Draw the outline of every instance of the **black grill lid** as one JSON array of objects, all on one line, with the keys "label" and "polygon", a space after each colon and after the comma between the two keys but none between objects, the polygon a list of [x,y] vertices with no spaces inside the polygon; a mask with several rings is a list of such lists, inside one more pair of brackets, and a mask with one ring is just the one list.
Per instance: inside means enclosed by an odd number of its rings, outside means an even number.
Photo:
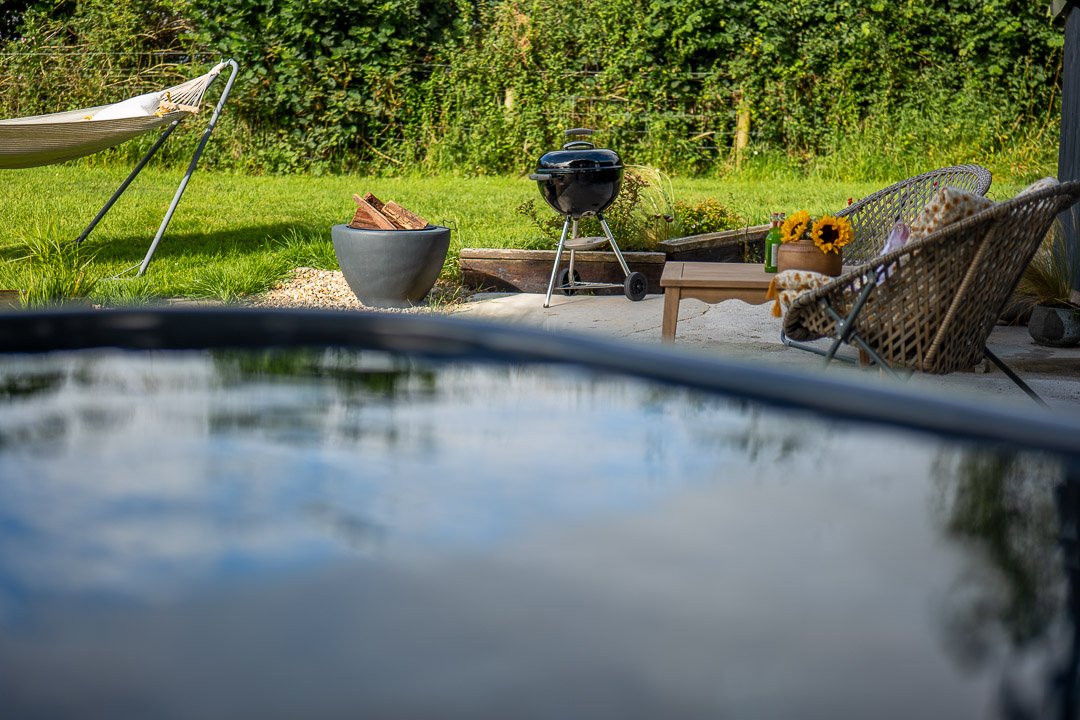
[{"label": "black grill lid", "polygon": [[[564,144],[562,149],[550,151],[541,156],[537,164],[538,171],[558,171],[607,169],[622,168],[621,161],[619,155],[613,151],[608,149],[596,148],[592,142],[580,140],[574,140]],[[583,135],[591,135],[593,131],[589,129],[577,128],[565,131],[564,136]]]}]

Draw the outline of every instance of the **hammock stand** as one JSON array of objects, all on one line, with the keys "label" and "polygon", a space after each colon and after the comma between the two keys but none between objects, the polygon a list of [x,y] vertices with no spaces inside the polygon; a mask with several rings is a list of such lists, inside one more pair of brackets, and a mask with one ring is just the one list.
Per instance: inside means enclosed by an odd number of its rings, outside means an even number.
[{"label": "hammock stand", "polygon": [[[81,244],[182,121],[197,112],[204,94],[224,68],[231,67],[230,76],[184,175],[136,276],[144,274],[173,215],[210,137],[234,83],[240,66],[231,59],[218,65],[205,75],[154,94],[131,99],[122,103],[38,116],[0,120],[0,169],[25,168],[53,164],[89,155],[117,145],[156,129],[165,128],[151,147],[74,243]],[[109,110],[147,98],[156,109],[148,114],[131,117],[117,117]],[[107,119],[93,119],[104,111]]]}]

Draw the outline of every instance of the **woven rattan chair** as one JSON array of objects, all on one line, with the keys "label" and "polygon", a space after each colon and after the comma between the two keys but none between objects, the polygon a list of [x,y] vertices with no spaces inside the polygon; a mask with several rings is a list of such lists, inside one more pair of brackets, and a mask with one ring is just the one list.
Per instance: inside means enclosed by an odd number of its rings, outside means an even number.
[{"label": "woven rattan chair", "polygon": [[[1080,200],[1080,182],[1070,182],[1015,197],[853,269],[825,285],[795,298],[784,318],[782,336],[785,344],[824,355],[828,365],[842,343],[858,346],[887,372],[899,378],[896,368],[942,375],[974,366],[985,357],[1002,369],[1013,381],[1039,403],[1043,402],[1017,375],[984,346],[1015,286],[1058,215]],[[826,337],[834,340],[827,351],[803,343]]]},{"label": "woven rattan chair", "polygon": [[843,250],[845,265],[856,265],[870,260],[880,254],[890,230],[895,222],[901,221],[910,226],[936,190],[942,187],[951,186],[984,196],[990,188],[992,177],[990,171],[978,165],[959,165],[934,170],[909,178],[873,194],[836,213],[836,217],[846,217],[851,222],[855,237]]}]

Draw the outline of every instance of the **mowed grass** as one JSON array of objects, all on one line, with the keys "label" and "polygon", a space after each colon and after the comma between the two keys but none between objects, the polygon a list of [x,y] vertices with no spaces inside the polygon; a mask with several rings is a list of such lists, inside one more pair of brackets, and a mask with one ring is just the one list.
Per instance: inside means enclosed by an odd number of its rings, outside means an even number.
[{"label": "mowed grass", "polygon": [[[182,169],[145,169],[82,245],[76,264],[90,276],[103,278],[90,294],[94,300],[114,305],[156,301],[162,298],[209,298],[228,301],[267,290],[298,266],[338,269],[329,233],[332,225],[350,222],[355,206],[351,196],[371,192],[385,201],[393,200],[435,223],[455,227],[443,280],[456,281],[458,254],[463,247],[513,248],[536,244],[539,233],[515,208],[528,199],[540,199],[536,184],[523,177],[483,177],[256,176],[196,171],[144,277],[135,278],[135,269],[147,251],[182,176]],[[29,255],[44,244],[62,244],[76,238],[126,176],[130,168],[69,164],[20,170],[0,170],[0,289],[22,289],[33,280]],[[693,202],[713,197],[736,212],[750,225],[766,223],[770,212],[807,209],[813,214],[836,211],[884,186],[880,183],[845,183],[787,178],[772,180],[671,178],[675,201]],[[990,195],[998,200],[1013,196],[1021,185],[995,182]]]}]

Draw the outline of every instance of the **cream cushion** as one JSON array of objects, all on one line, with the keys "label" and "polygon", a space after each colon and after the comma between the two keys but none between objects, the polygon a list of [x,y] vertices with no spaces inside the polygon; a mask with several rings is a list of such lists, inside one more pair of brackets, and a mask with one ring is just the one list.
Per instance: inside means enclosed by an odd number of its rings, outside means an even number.
[{"label": "cream cushion", "polygon": [[[937,191],[921,212],[911,227],[909,241],[913,241],[929,235],[938,230],[957,221],[962,220],[995,205],[994,201],[970,192],[951,187],[944,187]],[[1059,184],[1058,179],[1051,177],[1044,177],[1025,188],[1017,196],[1039,191]]]},{"label": "cream cushion", "polygon": [[952,187],[945,187],[936,191],[910,228],[909,242],[923,238],[946,226],[971,216],[995,205],[994,201],[974,193]]},{"label": "cream cushion", "polygon": [[772,310],[772,316],[781,317],[781,304],[785,312],[797,296],[822,286],[834,280],[834,277],[813,271],[801,270],[787,270],[777,274],[770,284],[767,294],[767,299],[772,299],[776,301]]},{"label": "cream cushion", "polygon": [[1060,184],[1056,177],[1045,177],[1033,183],[1016,195],[1019,196],[1035,192],[1056,186]]}]

